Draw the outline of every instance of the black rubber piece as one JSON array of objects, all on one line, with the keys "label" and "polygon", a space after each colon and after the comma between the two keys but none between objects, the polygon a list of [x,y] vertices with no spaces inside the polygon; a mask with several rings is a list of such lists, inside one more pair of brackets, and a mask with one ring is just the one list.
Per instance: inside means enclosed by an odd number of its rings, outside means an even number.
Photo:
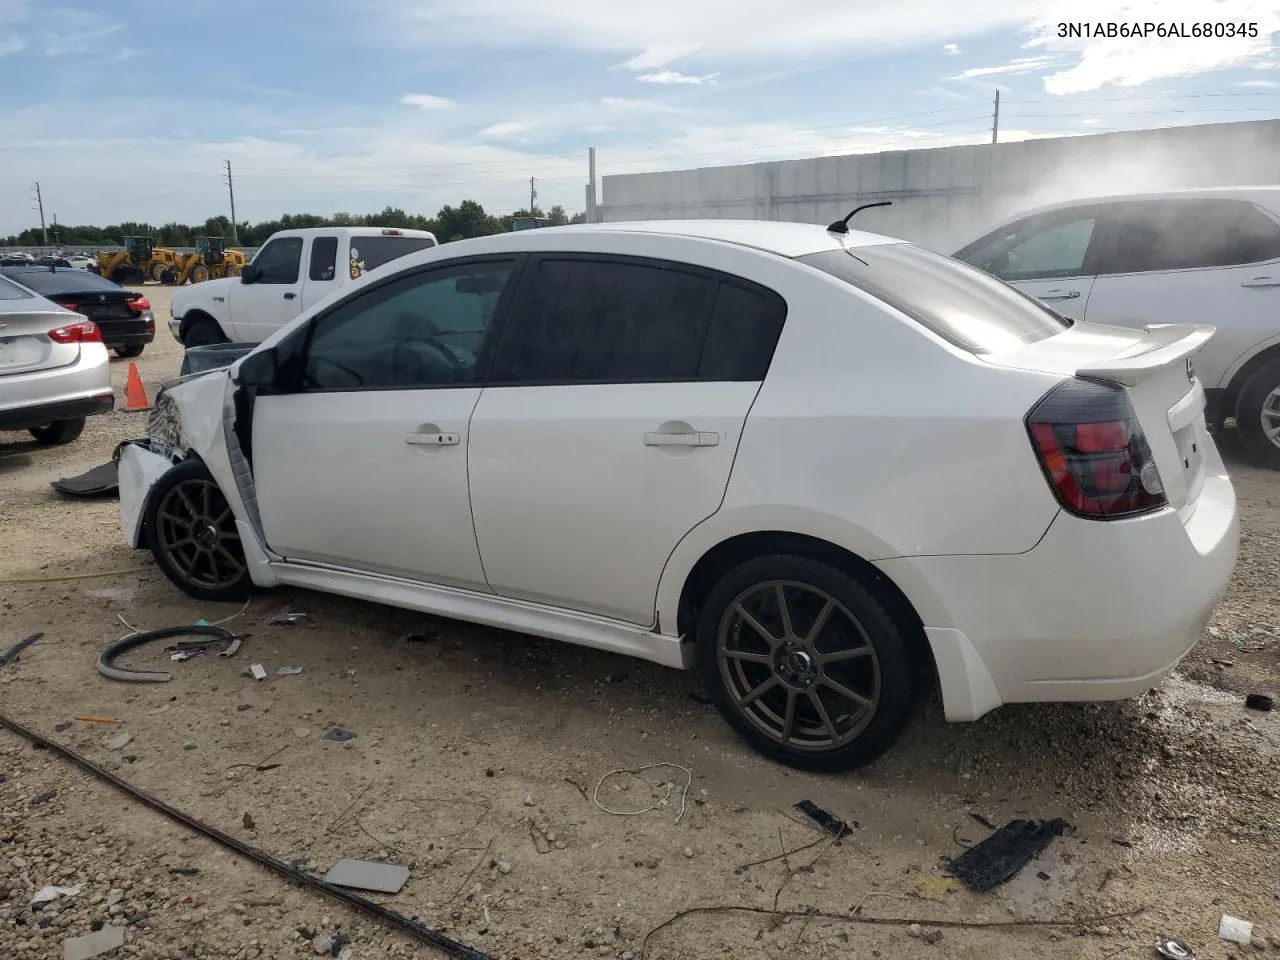
[{"label": "black rubber piece", "polygon": [[1245,706],[1249,709],[1264,712],[1270,712],[1273,708],[1273,698],[1267,695],[1254,693],[1246,696]]},{"label": "black rubber piece", "polygon": [[987,892],[1012,878],[1045,849],[1054,838],[1061,836],[1072,827],[1063,819],[1045,820],[1018,819],[1009,822],[993,834],[952,860],[950,865],[951,873],[972,891],[979,893]]},{"label": "black rubber piece", "polygon": [[57,492],[76,497],[94,497],[110,495],[118,495],[118,461],[114,459],[73,478],[63,478],[49,483]]},{"label": "black rubber piece", "polygon": [[0,715],[0,726],[70,761],[77,766],[151,808],[295,882],[315,889],[381,919],[426,943],[462,960],[495,960],[489,956],[382,905],[305,873],[278,859],[188,815],[132,785],[66,747],[22,726],[4,715]]},{"label": "black rubber piece", "polygon": [[11,662],[16,662],[19,658],[20,653],[28,647],[39,641],[44,635],[41,631],[27,637],[15,644],[6,652],[0,656],[0,667],[4,666]]},{"label": "black rubber piece", "polygon": [[169,682],[171,673],[157,671],[137,671],[115,666],[114,659],[127,651],[156,640],[188,635],[211,636],[225,641],[229,644],[239,639],[237,635],[219,626],[193,624],[137,632],[113,644],[101,653],[97,662],[97,671],[108,678],[130,682]]}]

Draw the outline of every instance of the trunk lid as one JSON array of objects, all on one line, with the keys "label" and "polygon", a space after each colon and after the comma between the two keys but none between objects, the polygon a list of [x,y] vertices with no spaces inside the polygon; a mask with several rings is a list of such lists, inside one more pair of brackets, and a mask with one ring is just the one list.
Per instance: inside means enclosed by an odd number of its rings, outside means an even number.
[{"label": "trunk lid", "polygon": [[1209,440],[1204,414],[1205,393],[1191,370],[1194,356],[1214,334],[1213,326],[1185,324],[1152,325],[1138,330],[1085,323],[1079,323],[1055,336],[1000,355],[984,355],[980,359],[994,365],[1113,383],[1124,388],[1145,435],[1171,507],[1181,511],[1194,505],[1204,482],[1204,453]]},{"label": "trunk lid", "polygon": [[37,300],[35,305],[23,310],[0,311],[0,377],[35,372],[74,364],[80,357],[80,344],[75,342],[62,344],[54,341],[48,335],[50,331],[79,321],[75,314],[62,309],[42,308]]}]

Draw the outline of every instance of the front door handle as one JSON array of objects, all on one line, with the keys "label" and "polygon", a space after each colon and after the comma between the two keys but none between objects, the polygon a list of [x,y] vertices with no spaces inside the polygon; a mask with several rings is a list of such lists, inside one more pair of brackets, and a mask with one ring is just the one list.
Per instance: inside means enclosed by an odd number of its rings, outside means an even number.
[{"label": "front door handle", "polygon": [[1268,276],[1255,277],[1253,280],[1241,282],[1240,286],[1246,288],[1269,288],[1280,287],[1280,281]]},{"label": "front door handle", "polygon": [[445,446],[459,445],[460,440],[459,433],[419,433],[404,434],[404,443],[412,445]]},{"label": "front door handle", "polygon": [[296,293],[292,292],[285,292],[282,297],[287,300],[292,300],[296,298]]},{"label": "front door handle", "polygon": [[675,433],[647,432],[644,436],[644,443],[649,446],[717,446],[719,442],[719,434],[715,432],[683,432]]},{"label": "front door handle", "polygon": [[1080,296],[1080,292],[1075,290],[1066,290],[1056,289],[1048,291],[1040,296],[1039,299],[1049,301],[1075,299]]}]

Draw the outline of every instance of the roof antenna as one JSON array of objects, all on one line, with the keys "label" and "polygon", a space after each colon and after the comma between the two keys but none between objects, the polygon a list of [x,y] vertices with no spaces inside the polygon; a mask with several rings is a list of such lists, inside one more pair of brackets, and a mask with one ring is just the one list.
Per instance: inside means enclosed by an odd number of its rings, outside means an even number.
[{"label": "roof antenna", "polygon": [[848,223],[855,215],[864,210],[877,207],[883,207],[892,205],[892,201],[880,201],[859,206],[853,209],[847,216],[840,220],[834,222],[827,227],[827,231],[832,233],[844,235],[848,233]]}]

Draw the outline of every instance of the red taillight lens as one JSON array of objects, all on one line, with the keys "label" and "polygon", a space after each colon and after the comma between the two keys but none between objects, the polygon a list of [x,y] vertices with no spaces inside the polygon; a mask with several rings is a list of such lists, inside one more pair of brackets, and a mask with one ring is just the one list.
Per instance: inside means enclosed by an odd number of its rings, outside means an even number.
[{"label": "red taillight lens", "polygon": [[131,310],[136,313],[141,313],[145,311],[150,311],[152,307],[148,299],[142,295],[134,293],[129,299],[128,305]]},{"label": "red taillight lens", "polygon": [[75,313],[80,312],[77,304],[70,302],[54,301],[58,306]]},{"label": "red taillight lens", "polygon": [[1108,519],[1148,512],[1168,505],[1158,470],[1124,388],[1085,380],[1071,380],[1055,389],[1039,403],[1027,418],[1028,432],[1050,484],[1062,505],[1073,514],[1093,519]]},{"label": "red taillight lens", "polygon": [[99,327],[91,321],[84,321],[79,323],[71,324],[50,330],[47,335],[55,342],[62,344],[97,342],[102,342],[102,336]]}]

